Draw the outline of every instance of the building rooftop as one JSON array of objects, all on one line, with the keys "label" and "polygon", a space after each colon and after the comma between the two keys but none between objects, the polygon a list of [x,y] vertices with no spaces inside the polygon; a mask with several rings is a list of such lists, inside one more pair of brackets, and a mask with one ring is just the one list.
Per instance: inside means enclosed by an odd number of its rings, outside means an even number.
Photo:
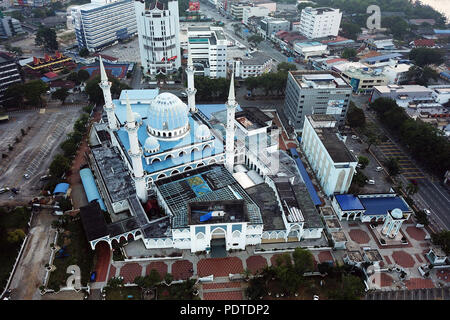
[{"label": "building rooftop", "polygon": [[261,52],[257,51],[255,52],[250,54],[250,56],[245,56],[241,58],[242,64],[247,65],[261,65],[265,64],[268,60],[272,60],[272,58]]},{"label": "building rooftop", "polygon": [[103,212],[102,211],[98,202],[94,201],[85,206],[80,208],[80,216],[85,233],[88,241],[91,241],[108,235],[109,233]]},{"label": "building rooftop", "polygon": [[294,78],[298,84],[302,89],[320,89],[324,88],[328,89],[333,88],[351,88],[347,82],[336,72],[328,71],[318,71],[300,70],[295,71],[288,71]]},{"label": "building rooftop", "polygon": [[383,260],[381,255],[377,249],[372,249],[368,250],[364,250],[363,253],[363,254],[366,258],[368,260],[371,262],[372,262],[382,261]]},{"label": "building rooftop", "polygon": [[326,218],[325,221],[327,228],[332,229],[339,229],[341,228],[341,224],[340,224],[338,219],[335,217],[331,218]]},{"label": "building rooftop", "polygon": [[235,114],[235,120],[241,125],[248,131],[249,131],[269,126],[265,123],[272,120],[257,108],[244,108],[243,111],[237,112]]},{"label": "building rooftop", "polygon": [[[235,223],[248,221],[248,218],[246,208],[245,201],[241,199],[235,200],[219,200],[215,201],[193,202],[188,203],[188,224],[191,225],[207,224],[220,223]],[[213,216],[214,212],[218,214],[217,216]]]},{"label": "building rooftop", "polygon": [[261,224],[263,223],[259,208],[229,172],[222,165],[214,164],[212,165],[202,166],[193,170],[155,181],[156,187],[173,214],[172,221],[172,228],[178,228],[185,227],[189,225],[188,208],[188,203],[193,202],[202,202],[221,201],[243,199],[247,207],[248,221],[252,224]]},{"label": "building rooftop", "polygon": [[364,210],[364,207],[358,197],[351,194],[340,194],[334,196],[342,211],[363,210]]},{"label": "building rooftop", "polygon": [[383,94],[390,93],[402,94],[415,93],[419,93],[419,92],[432,94],[432,90],[424,86],[418,85],[397,85],[391,84],[393,85],[381,86],[374,86],[374,90],[375,90]]},{"label": "building rooftop", "polygon": [[408,205],[402,197],[395,195],[389,194],[384,195],[357,195],[365,209],[364,215],[385,215],[391,210],[398,208],[405,212],[412,212],[411,208]]},{"label": "building rooftop", "polygon": [[342,231],[334,231],[336,232],[331,232],[331,234],[333,241],[337,242],[341,242],[346,241],[348,240],[344,232]]},{"label": "building rooftop", "polygon": [[354,155],[350,152],[345,144],[338,136],[339,132],[335,127],[331,128],[314,128],[317,134],[333,161],[337,163],[346,162],[353,162],[357,161]]}]

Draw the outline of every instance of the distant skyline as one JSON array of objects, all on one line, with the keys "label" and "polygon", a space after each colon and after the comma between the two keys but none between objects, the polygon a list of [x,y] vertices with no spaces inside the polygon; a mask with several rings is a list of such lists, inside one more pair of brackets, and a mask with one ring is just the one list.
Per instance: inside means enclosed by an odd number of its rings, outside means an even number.
[{"label": "distant skyline", "polygon": [[448,0],[418,0],[422,3],[431,6],[431,7],[445,15],[447,19],[447,23],[449,23],[450,21],[450,1]]}]

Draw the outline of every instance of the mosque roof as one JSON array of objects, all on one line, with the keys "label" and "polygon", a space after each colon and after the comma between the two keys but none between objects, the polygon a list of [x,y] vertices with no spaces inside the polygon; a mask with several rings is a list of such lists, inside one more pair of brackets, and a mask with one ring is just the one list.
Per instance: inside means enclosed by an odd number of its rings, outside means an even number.
[{"label": "mosque roof", "polygon": [[187,105],[172,93],[165,92],[160,94],[150,103],[147,116],[148,116],[147,123],[151,128],[159,130],[174,130],[185,126],[188,121],[187,117],[188,115],[188,109]]}]

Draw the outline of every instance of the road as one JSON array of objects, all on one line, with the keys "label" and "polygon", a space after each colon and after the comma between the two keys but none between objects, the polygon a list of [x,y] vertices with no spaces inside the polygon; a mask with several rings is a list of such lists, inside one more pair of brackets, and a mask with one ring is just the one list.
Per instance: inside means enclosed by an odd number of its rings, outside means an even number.
[{"label": "road", "polygon": [[[397,149],[402,150],[405,155],[407,155],[410,162],[414,164],[422,174],[423,178],[415,179],[418,183],[419,187],[417,193],[411,196],[420,209],[429,209],[431,212],[429,219],[438,230],[435,231],[450,230],[450,194],[448,188],[439,182],[435,182],[435,178],[422,169],[420,165],[412,159],[406,151],[394,137],[382,127],[375,115],[367,110],[367,98],[363,97],[352,97],[352,99],[356,105],[362,107],[366,116],[366,118],[377,124],[378,126],[395,146]],[[410,182],[408,178],[400,174],[399,176],[405,186]],[[373,146],[373,148],[377,148],[377,146]]]}]

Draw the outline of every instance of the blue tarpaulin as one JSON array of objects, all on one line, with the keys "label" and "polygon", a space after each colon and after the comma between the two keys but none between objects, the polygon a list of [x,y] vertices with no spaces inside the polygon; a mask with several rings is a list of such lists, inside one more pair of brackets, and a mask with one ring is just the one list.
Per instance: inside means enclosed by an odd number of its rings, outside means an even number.
[{"label": "blue tarpaulin", "polygon": [[212,215],[212,212],[208,212],[207,214],[200,216],[200,222],[209,221],[207,220],[211,219]]},{"label": "blue tarpaulin", "polygon": [[66,193],[69,187],[69,184],[67,183],[60,183],[58,184],[57,184],[53,192],[53,194],[62,193]]},{"label": "blue tarpaulin", "polygon": [[294,148],[290,148],[291,155],[292,155],[297,165],[301,175],[309,193],[314,205],[321,205],[322,203],[317,193],[301,160],[296,149]]}]

